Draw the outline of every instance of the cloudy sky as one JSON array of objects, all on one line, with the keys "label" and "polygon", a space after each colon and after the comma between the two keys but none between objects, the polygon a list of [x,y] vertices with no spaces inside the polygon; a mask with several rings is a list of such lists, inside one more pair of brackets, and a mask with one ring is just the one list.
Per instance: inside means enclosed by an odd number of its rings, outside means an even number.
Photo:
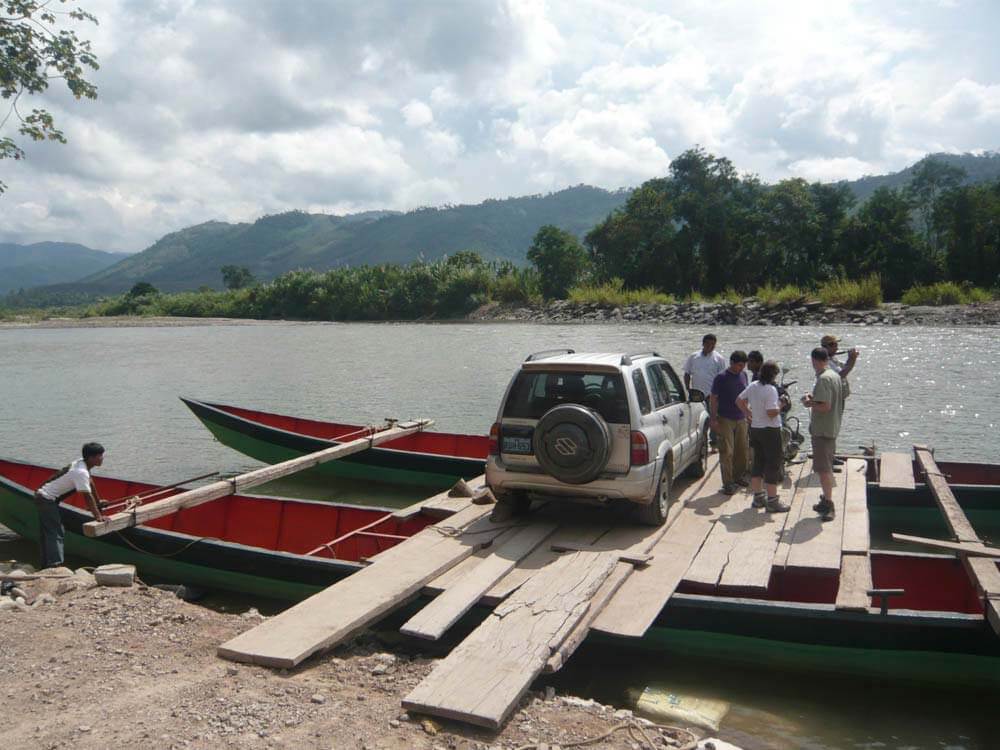
[{"label": "cloudy sky", "polygon": [[9,187],[0,200],[0,242],[74,241],[105,250],[137,251],[168,232],[208,220],[244,221],[293,208],[337,214],[377,208],[403,209],[551,191],[582,182],[609,188],[633,186],[666,172],[671,158],[696,143],[771,182],[789,176],[831,180],[895,171],[934,151],[1000,150],[1000,3],[995,0],[773,0],[428,0],[79,0],[101,23],[80,28],[100,58],[99,100],[76,102],[55,87],[44,99],[70,143],[26,146],[25,162],[0,161],[0,177]]}]

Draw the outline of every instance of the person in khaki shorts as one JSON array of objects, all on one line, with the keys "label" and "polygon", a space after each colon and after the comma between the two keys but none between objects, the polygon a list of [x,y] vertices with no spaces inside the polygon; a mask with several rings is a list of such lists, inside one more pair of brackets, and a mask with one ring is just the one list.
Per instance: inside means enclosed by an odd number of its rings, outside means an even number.
[{"label": "person in khaki shorts", "polygon": [[826,349],[819,347],[812,351],[811,359],[816,375],[813,391],[802,397],[802,404],[811,411],[810,427],[813,455],[813,469],[819,476],[822,489],[820,501],[812,507],[821,517],[822,521],[832,521],[835,516],[835,507],[832,501],[833,491],[833,462],[836,450],[836,440],[840,429],[846,391],[842,378],[829,367],[829,355]]}]

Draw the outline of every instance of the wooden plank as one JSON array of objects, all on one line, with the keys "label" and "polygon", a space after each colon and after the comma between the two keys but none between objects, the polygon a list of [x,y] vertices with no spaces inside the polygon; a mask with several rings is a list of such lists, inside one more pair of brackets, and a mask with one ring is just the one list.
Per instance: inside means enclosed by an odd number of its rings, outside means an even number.
[{"label": "wooden plank", "polygon": [[1000,569],[998,569],[996,560],[982,557],[973,557],[962,560],[973,577],[979,594],[986,598],[993,598],[1000,597]]},{"label": "wooden plank", "polygon": [[485,516],[490,510],[488,506],[473,506],[438,525],[427,527],[412,537],[381,554],[376,562],[218,647],[218,655],[231,660],[289,669],[315,652],[335,645],[416,595],[425,583],[470,555],[482,545],[501,533],[504,527],[492,524]]},{"label": "wooden plank", "polygon": [[[720,533],[720,527],[724,527],[726,533],[735,536],[726,561],[718,580],[719,587],[743,592],[762,593],[767,591],[772,571],[775,552],[788,520],[789,513],[773,514],[746,506],[734,517],[722,519],[715,524],[712,535]],[[778,490],[780,500],[789,506],[793,504],[797,488],[796,484],[789,475]],[[805,470],[804,462],[796,473],[796,481]]]},{"label": "wooden plank", "polygon": [[818,498],[820,491],[812,491],[808,493],[809,506],[806,506],[807,488],[818,486],[818,478],[809,471],[804,461],[800,468],[799,474],[795,481],[794,494],[784,527],[779,535],[773,562],[774,567],[786,567],[796,529],[804,514],[807,519],[812,511],[811,506]]},{"label": "wooden plank", "polygon": [[867,553],[870,548],[870,524],[867,503],[867,482],[866,475],[867,465],[865,461],[858,459],[847,459],[842,476],[845,482],[844,518],[842,544],[842,552],[847,553]]},{"label": "wooden plank", "polygon": [[836,603],[836,609],[867,611],[871,604],[871,598],[867,592],[873,588],[870,556],[866,553],[845,553],[842,557],[839,585]]},{"label": "wooden plank", "polygon": [[[404,520],[420,514],[436,517],[444,518],[462,509],[471,503],[472,495],[464,496],[454,496],[452,487],[435,495],[421,500],[403,508],[395,510],[392,515],[396,518]],[[476,493],[486,489],[484,474],[464,482],[472,492]]]},{"label": "wooden plank", "polygon": [[[635,566],[643,566],[649,563],[652,557],[649,553],[632,552],[617,550],[613,550],[620,561],[629,563]],[[598,544],[585,545],[577,543],[553,543],[550,548],[556,552],[579,551],[606,551],[601,549]]]},{"label": "wooden plank", "polygon": [[441,594],[457,581],[471,571],[490,555],[490,548],[486,546],[464,560],[450,568],[443,573],[426,584],[422,590],[422,594],[434,596]]},{"label": "wooden plank", "polygon": [[[718,516],[711,519],[714,524],[683,577],[684,581],[715,587],[725,566],[740,529],[750,515],[756,515],[758,511],[750,509],[751,496],[741,492],[727,498],[724,504],[720,507]],[[726,525],[731,525],[734,529],[731,533]]]},{"label": "wooden plank", "polygon": [[433,423],[428,419],[382,430],[372,435],[354,440],[326,449],[273,465],[142,505],[130,511],[117,513],[102,521],[91,521],[83,524],[84,534],[89,537],[98,537],[114,531],[132,527],[150,520],[173,513],[182,508],[193,507],[229,495],[238,493],[281,477],[287,476],[323,463],[366,450],[370,447],[420,431]]},{"label": "wooden plank", "polygon": [[880,454],[879,465],[879,486],[885,488],[914,490],[915,486],[912,458],[908,453],[894,452],[884,452]]},{"label": "wooden plank", "polygon": [[565,663],[586,638],[596,619],[632,573],[634,567],[629,563],[620,561],[591,599],[589,608],[584,616],[568,634],[564,640],[556,647],[543,669],[544,673],[552,673],[560,670]]},{"label": "wooden plank", "polygon": [[[603,526],[598,523],[561,528],[552,538],[552,543],[572,543],[589,544],[598,549],[645,553],[650,550],[676,520],[686,505],[695,512],[712,516],[727,497],[708,490],[719,482],[720,472],[717,457],[711,457],[705,476],[680,487],[668,514],[667,522],[659,528],[635,524],[609,523]],[[538,548],[518,565],[483,597],[483,603],[491,605],[503,600],[540,570],[558,558],[558,553],[548,549]]]},{"label": "wooden plank", "polygon": [[930,487],[933,496],[943,514],[951,532],[959,542],[982,542],[958,503],[946,479],[940,471],[929,449],[922,446],[914,446],[917,461],[924,476],[926,484]]},{"label": "wooden plank", "polygon": [[686,511],[673,523],[668,531],[651,550],[653,558],[646,568],[634,570],[600,613],[596,617],[591,627],[604,633],[635,638],[641,637],[651,625],[682,579],[712,528],[715,518]]},{"label": "wooden plank", "polygon": [[987,547],[980,544],[965,542],[955,542],[902,534],[893,532],[891,537],[897,541],[921,545],[936,549],[964,554],[975,557],[983,557],[1000,559],[1000,548]]},{"label": "wooden plank", "polygon": [[510,536],[490,547],[491,555],[422,609],[401,627],[401,632],[408,635],[437,641],[462,615],[474,606],[481,596],[556,529],[555,523],[530,522],[512,532],[507,532]]},{"label": "wooden plank", "polygon": [[802,488],[804,506],[800,517],[795,527],[787,560],[786,567],[801,568],[839,572],[841,567],[841,547],[843,539],[844,516],[845,482],[840,478],[844,475],[834,474],[833,500],[836,514],[834,521],[824,522],[812,509],[812,505],[819,500],[821,489],[818,475],[812,472],[808,485]]},{"label": "wooden plank", "polygon": [[591,599],[618,563],[613,554],[606,552],[576,552],[565,555],[525,584],[496,610],[467,638],[433,669],[430,675],[404,698],[403,706],[408,710],[454,719],[498,730],[532,682],[543,670],[554,648],[560,644],[586,613]]}]

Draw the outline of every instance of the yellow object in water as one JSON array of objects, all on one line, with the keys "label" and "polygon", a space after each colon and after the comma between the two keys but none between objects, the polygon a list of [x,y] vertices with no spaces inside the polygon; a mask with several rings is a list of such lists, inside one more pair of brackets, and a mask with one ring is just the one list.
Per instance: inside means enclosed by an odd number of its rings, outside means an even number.
[{"label": "yellow object in water", "polygon": [[730,704],[723,700],[701,697],[672,691],[666,688],[648,686],[635,699],[635,711],[655,720],[666,722],[682,722],[712,731],[718,731],[722,721],[730,709]]}]

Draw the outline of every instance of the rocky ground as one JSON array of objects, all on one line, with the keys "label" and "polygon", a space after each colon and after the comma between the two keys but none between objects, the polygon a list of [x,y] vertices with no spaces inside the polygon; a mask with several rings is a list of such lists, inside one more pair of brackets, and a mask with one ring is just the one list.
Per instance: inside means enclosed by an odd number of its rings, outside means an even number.
[{"label": "rocky ground", "polygon": [[835,324],[885,325],[937,325],[944,326],[967,325],[1000,325],[1000,302],[932,307],[928,306],[910,306],[891,302],[868,310],[850,310],[827,306],[817,300],[765,305],[751,298],[738,303],[692,303],[632,305],[619,307],[594,304],[577,304],[564,300],[554,301],[543,305],[522,307],[493,304],[485,305],[469,316],[476,320],[550,323],[633,322],[660,324],[691,324],[712,325],[723,324],[777,326]]},{"label": "rocky ground", "polygon": [[262,619],[255,609],[241,615],[225,614],[182,601],[169,592],[139,584],[123,588],[100,586],[86,570],[55,569],[36,579],[30,567],[0,563],[0,575],[17,577],[16,587],[0,597],[0,691],[5,707],[2,747],[7,749],[143,747],[158,748],[345,748],[365,750],[516,748],[535,750],[577,747],[626,749],[694,747],[732,750],[733,746],[718,740],[700,740],[683,728],[654,725],[621,710],[547,690],[529,693],[500,734],[403,712],[400,699],[432,669],[433,658],[395,645],[391,648],[371,632],[288,673],[218,660],[214,647]]}]

